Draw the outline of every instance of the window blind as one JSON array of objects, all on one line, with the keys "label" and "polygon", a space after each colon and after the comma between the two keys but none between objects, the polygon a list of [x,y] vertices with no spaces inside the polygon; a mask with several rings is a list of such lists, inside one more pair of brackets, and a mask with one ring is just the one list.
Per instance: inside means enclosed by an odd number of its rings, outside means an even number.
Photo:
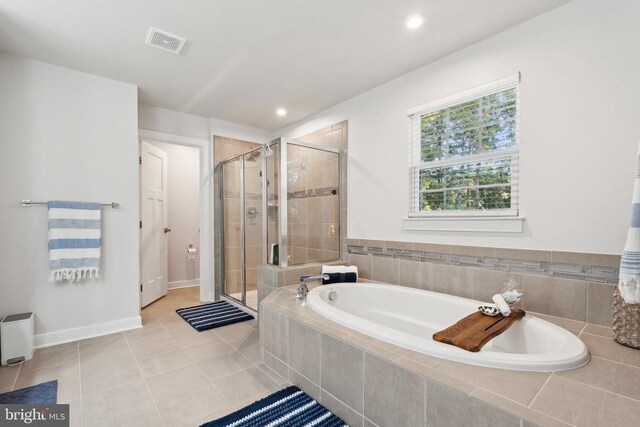
[{"label": "window blind", "polygon": [[518,168],[519,74],[494,82],[448,97],[409,110],[409,201],[409,216],[518,215]]}]

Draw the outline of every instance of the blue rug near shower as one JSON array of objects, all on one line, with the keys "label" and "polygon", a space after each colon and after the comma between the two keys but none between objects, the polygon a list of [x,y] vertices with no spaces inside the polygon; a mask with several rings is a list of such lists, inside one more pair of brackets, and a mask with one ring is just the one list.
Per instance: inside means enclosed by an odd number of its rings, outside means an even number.
[{"label": "blue rug near shower", "polygon": [[297,387],[290,386],[231,414],[213,421],[204,424],[200,427],[259,427],[269,425],[281,427],[298,427],[302,426],[327,427],[348,427],[346,423]]},{"label": "blue rug near shower", "polygon": [[180,309],[175,311],[195,329],[199,332],[240,322],[255,319],[253,316],[225,301],[218,301],[213,303]]},{"label": "blue rug near shower", "polygon": [[0,404],[57,404],[57,392],[58,384],[57,380],[52,381],[1,394],[0,395]]}]

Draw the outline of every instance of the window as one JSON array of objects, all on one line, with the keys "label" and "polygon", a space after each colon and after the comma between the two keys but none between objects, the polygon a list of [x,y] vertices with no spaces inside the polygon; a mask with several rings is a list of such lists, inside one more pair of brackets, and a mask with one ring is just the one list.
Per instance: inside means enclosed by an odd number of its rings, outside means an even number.
[{"label": "window", "polygon": [[409,110],[410,126],[410,198],[409,217],[446,216],[518,216],[517,182],[518,176],[518,95],[519,73],[511,77],[494,82]]}]

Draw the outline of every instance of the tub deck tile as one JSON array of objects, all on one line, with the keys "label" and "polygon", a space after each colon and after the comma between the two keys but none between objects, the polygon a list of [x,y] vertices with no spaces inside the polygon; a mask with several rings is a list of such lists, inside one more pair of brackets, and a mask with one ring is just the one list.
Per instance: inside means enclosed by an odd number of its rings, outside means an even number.
[{"label": "tub deck tile", "polygon": [[524,405],[528,405],[551,375],[547,373],[512,371],[483,367],[449,361],[436,368],[440,372],[470,383],[479,387],[487,388],[489,384],[491,388],[495,393]]},{"label": "tub deck tile", "polygon": [[551,379],[543,388],[530,407],[576,426],[606,426],[627,427],[637,426],[640,418],[640,402],[577,382],[557,375],[552,375]]},{"label": "tub deck tile", "polygon": [[[530,312],[529,314],[551,322],[576,334],[585,342],[594,358],[587,366],[575,370],[550,374],[514,371],[479,367],[450,361],[405,349],[352,330],[327,319],[295,300],[296,285],[277,289],[264,300],[263,306],[286,315],[326,336],[325,340],[339,343],[339,348],[351,346],[354,352],[363,352],[363,357],[375,357],[401,369],[420,375],[429,384],[444,386],[456,396],[469,396],[489,406],[470,405],[483,416],[508,423],[512,421],[511,417],[502,418],[493,409],[503,410],[524,421],[523,425],[535,424],[543,426],[598,425],[635,425],[640,416],[640,386],[636,385],[640,370],[640,351],[619,345],[612,340],[610,328],[570,319]],[[357,416],[362,415],[361,399],[355,399],[350,406],[356,408]],[[347,393],[343,398],[347,400],[355,398],[357,393]],[[364,416],[365,424],[372,425],[371,420]],[[325,381],[321,380],[321,389],[325,389]],[[332,375],[333,380],[338,381],[338,376]],[[320,376],[330,375],[323,371]],[[358,374],[357,384],[362,380]],[[428,412],[425,421],[428,426]]]},{"label": "tub deck tile", "polygon": [[471,396],[496,407],[504,409],[523,419],[540,426],[555,427],[568,427],[573,425],[549,415],[513,401],[494,393],[495,389],[490,391],[479,387],[471,393]]}]

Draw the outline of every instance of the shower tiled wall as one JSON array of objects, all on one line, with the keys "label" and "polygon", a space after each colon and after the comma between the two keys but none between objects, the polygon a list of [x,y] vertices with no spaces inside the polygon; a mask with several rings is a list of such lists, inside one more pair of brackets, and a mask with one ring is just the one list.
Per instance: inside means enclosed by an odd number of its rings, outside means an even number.
[{"label": "shower tiled wall", "polygon": [[214,136],[214,161],[216,165],[221,162],[238,156],[260,146],[261,144],[226,137]]},{"label": "shower tiled wall", "polygon": [[290,145],[289,150],[290,165],[289,171],[288,220],[288,228],[289,244],[288,251],[291,265],[312,262],[334,260],[340,257],[339,252],[340,208],[338,196],[339,188],[339,155],[332,153],[327,153],[303,147]]},{"label": "shower tiled wall", "polygon": [[347,122],[345,121],[316,131],[292,141],[307,143],[318,146],[342,150],[344,154],[340,157],[334,153],[322,152],[298,146],[289,146],[288,209],[288,226],[290,265],[297,265],[306,263],[339,259],[342,246],[342,254],[346,254],[346,219],[347,197],[346,191],[347,173],[346,163],[347,155]]}]

